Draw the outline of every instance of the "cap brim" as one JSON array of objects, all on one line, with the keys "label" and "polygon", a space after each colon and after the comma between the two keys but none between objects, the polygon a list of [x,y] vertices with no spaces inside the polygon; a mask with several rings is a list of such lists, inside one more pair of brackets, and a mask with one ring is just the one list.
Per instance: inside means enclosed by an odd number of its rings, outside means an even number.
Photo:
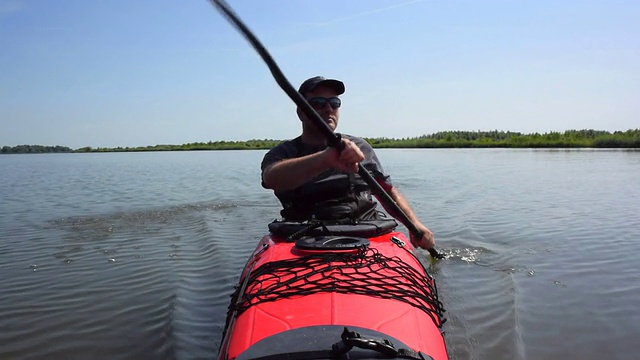
[{"label": "cap brim", "polygon": [[331,88],[339,95],[343,94],[345,92],[345,88],[344,83],[338,80],[332,79],[325,79],[327,80],[323,80],[316,84],[313,88],[314,89],[320,86],[323,86]]}]

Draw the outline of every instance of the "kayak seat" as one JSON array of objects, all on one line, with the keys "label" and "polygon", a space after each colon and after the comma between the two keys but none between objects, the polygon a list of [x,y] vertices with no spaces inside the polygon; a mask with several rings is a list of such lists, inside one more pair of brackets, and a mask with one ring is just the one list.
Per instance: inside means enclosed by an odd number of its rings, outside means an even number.
[{"label": "kayak seat", "polygon": [[395,219],[389,218],[384,219],[349,222],[305,221],[301,222],[281,220],[275,220],[268,224],[269,231],[274,235],[285,238],[289,241],[293,241],[304,236],[310,236],[314,237],[321,236],[335,236],[360,237],[367,238],[379,236],[393,231],[398,225]]}]

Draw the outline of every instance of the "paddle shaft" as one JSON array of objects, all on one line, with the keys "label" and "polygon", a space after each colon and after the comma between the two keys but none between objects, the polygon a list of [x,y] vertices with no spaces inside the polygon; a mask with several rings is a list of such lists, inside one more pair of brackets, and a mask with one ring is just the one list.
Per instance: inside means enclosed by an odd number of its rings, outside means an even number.
[{"label": "paddle shaft", "polygon": [[[239,18],[224,0],[210,0],[211,3],[240,31],[262,58],[269,68],[275,80],[281,88],[307,116],[314,124],[317,129],[326,137],[328,145],[340,150],[343,147],[340,135],[335,133],[309,104],[306,100],[294,87],[287,79],[267,50],[251,31]],[[385,208],[390,209],[416,238],[421,238],[423,235],[405,213],[382,187],[364,167],[362,164],[359,164],[358,173],[361,177],[370,187],[372,191],[383,204]],[[428,250],[432,257],[438,259],[444,257],[433,248]]]}]

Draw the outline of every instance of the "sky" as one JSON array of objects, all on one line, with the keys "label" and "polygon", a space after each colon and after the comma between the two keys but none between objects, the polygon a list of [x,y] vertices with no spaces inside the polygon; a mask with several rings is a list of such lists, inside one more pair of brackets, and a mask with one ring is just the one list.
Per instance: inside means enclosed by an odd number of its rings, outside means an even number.
[{"label": "sky", "polygon": [[[294,87],[315,74],[342,80],[346,86],[338,131],[362,137],[406,138],[450,130],[500,130],[526,133],[588,129],[614,131],[640,128],[640,1],[563,0],[227,0],[231,6],[265,46]],[[293,102],[283,93],[259,55],[207,0],[0,0],[0,147],[24,144],[102,147],[137,146],[260,139],[291,139],[302,132]]]}]

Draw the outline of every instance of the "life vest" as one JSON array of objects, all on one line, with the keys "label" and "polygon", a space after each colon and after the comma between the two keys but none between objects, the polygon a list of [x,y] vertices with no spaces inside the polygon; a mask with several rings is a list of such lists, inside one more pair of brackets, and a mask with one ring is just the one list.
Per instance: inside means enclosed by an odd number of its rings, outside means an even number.
[{"label": "life vest", "polygon": [[284,219],[292,221],[319,220],[323,221],[366,220],[378,219],[377,203],[373,199],[368,184],[357,175],[340,173],[331,170],[329,175],[320,175],[316,180],[303,185],[293,190],[276,194],[284,207],[281,214]]}]

